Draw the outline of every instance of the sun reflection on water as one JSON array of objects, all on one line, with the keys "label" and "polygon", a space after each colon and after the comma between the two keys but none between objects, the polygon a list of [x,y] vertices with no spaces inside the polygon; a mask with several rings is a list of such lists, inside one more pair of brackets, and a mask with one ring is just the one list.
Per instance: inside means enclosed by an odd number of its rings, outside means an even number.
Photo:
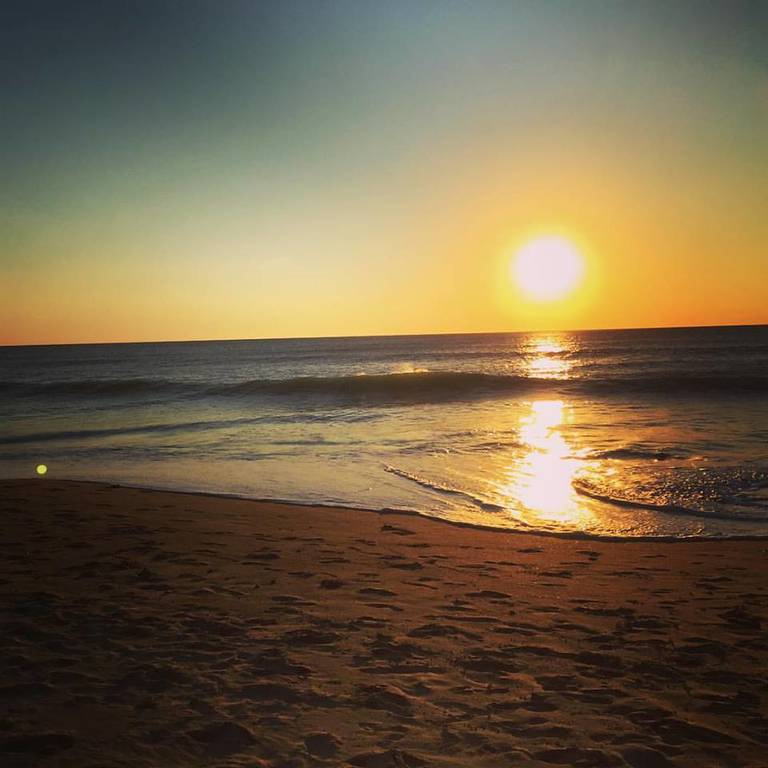
[{"label": "sun reflection on water", "polygon": [[568,346],[555,336],[533,337],[527,350],[529,357],[526,361],[527,374],[533,377],[563,379],[568,378],[571,364],[567,357],[569,350]]},{"label": "sun reflection on water", "polygon": [[563,435],[561,429],[571,418],[569,407],[561,400],[540,400],[530,403],[530,409],[521,418],[519,428],[520,440],[527,446],[527,453],[509,469],[508,478],[503,490],[510,508],[522,508],[523,512],[537,521],[571,525],[580,525],[590,515],[572,485],[575,474],[585,465],[585,460],[574,453],[574,449]]}]

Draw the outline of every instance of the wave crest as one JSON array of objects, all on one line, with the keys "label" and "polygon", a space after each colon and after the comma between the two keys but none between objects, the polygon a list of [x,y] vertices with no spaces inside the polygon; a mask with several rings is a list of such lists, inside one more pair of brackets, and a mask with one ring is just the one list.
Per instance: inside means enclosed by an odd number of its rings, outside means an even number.
[{"label": "wave crest", "polygon": [[22,395],[66,395],[78,397],[116,397],[134,395],[179,394],[194,396],[238,396],[325,397],[351,401],[380,400],[427,401],[445,399],[474,399],[518,393],[546,391],[608,395],[631,394],[703,394],[736,395],[768,393],[768,376],[703,376],[691,375],[554,379],[527,376],[458,371],[416,371],[323,377],[305,376],[283,379],[261,379],[216,383],[204,381],[138,378],[77,380],[30,383],[15,381],[0,382],[0,392]]}]

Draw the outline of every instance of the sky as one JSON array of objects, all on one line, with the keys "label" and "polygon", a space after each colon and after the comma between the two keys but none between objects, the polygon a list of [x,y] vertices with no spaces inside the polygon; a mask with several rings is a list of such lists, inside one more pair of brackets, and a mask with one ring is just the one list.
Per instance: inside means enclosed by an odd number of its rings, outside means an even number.
[{"label": "sky", "polygon": [[[0,12],[0,344],[313,336],[768,323],[768,2],[522,1],[336,0],[147,0],[45,2],[5,0]],[[517,247],[541,233],[567,237],[585,255],[584,282],[565,300],[533,302],[510,279],[510,261]]]}]

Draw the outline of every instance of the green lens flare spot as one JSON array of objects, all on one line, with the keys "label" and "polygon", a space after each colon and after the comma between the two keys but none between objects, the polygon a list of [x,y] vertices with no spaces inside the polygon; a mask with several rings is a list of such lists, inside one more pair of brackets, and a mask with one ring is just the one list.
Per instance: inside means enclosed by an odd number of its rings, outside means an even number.
[{"label": "green lens flare spot", "polygon": [[36,471],[38,475],[42,476],[46,474],[48,470],[48,469],[47,465],[43,464],[38,464],[36,468]]}]

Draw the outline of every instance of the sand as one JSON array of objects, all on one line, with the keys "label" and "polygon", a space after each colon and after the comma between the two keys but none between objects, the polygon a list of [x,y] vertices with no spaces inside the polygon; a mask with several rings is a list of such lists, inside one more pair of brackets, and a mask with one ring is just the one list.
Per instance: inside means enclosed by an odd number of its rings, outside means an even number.
[{"label": "sand", "polygon": [[321,766],[633,766],[768,766],[768,541],[662,543],[578,541],[467,529],[412,516],[305,507],[44,479],[0,482],[2,512],[0,762],[4,766]]}]

